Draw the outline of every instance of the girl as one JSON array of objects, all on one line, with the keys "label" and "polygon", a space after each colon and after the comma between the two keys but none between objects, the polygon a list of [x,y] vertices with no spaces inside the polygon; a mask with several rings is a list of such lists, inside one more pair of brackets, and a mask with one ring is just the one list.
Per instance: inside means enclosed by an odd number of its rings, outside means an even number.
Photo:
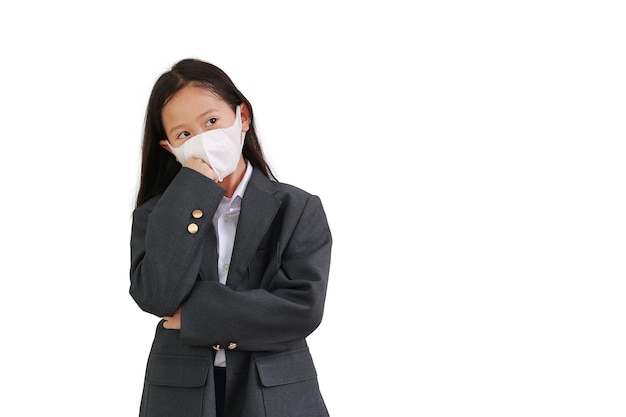
[{"label": "girl", "polygon": [[143,143],[140,185],[133,215],[131,246],[130,294],[142,310],[161,317],[148,359],[140,411],[141,416],[152,417],[223,416],[232,417],[329,416],[319,389],[315,368],[305,338],[317,328],[322,318],[330,265],[331,235],[320,199],[296,187],[277,182],[266,162],[255,131],[252,106],[224,72],[212,64],[192,59],[179,61],[155,82],[147,107]]}]

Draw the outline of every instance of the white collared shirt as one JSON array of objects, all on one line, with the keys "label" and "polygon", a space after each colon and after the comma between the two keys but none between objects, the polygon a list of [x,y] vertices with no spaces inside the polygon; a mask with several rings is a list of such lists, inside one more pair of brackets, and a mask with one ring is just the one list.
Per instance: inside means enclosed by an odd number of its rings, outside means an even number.
[{"label": "white collared shirt", "polygon": [[[247,161],[246,172],[231,198],[223,197],[215,213],[212,221],[216,234],[218,254],[218,277],[221,284],[225,285],[227,280],[238,221],[243,196],[252,174],[253,168],[251,164]],[[224,350],[223,349],[216,352],[214,365],[222,367],[226,366],[226,359]]]}]

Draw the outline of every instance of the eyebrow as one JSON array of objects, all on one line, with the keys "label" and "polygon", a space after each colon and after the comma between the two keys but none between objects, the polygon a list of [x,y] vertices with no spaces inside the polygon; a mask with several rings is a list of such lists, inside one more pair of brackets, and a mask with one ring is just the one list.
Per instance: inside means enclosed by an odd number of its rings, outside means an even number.
[{"label": "eyebrow", "polygon": [[[210,109],[197,116],[196,120],[198,120],[202,119],[211,113],[219,111],[216,109],[210,108]],[[184,123],[182,124],[177,125],[170,129],[168,133],[171,135],[174,131],[183,127],[184,125]]]}]

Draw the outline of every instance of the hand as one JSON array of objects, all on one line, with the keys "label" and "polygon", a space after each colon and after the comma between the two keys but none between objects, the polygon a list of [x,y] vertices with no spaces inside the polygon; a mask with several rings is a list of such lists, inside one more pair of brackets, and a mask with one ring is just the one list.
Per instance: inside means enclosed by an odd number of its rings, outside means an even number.
[{"label": "hand", "polygon": [[217,182],[218,176],[216,172],[203,160],[199,158],[190,158],[185,162],[184,166],[192,169],[206,176],[213,181]]},{"label": "hand", "polygon": [[169,329],[180,330],[181,326],[181,308],[179,307],[176,311],[172,317],[161,317],[164,321],[163,326],[165,329]]}]

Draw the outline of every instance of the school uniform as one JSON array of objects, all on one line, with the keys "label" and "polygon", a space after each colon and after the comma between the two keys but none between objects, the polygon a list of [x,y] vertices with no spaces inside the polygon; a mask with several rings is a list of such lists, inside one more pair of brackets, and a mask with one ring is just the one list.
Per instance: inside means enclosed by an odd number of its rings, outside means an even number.
[{"label": "school uniform", "polygon": [[[142,310],[161,317],[170,316],[182,305],[181,330],[169,330],[158,324],[148,360],[140,411],[141,417],[215,417],[215,370],[225,370],[225,417],[320,417],[328,415],[318,384],[316,371],[305,338],[318,327],[322,319],[330,262],[332,240],[325,213],[318,197],[292,186],[270,180],[257,170],[252,170],[241,199],[232,254],[228,263],[218,264],[221,259],[214,224],[214,215],[223,200],[224,190],[209,178],[189,168],[182,168],[165,192],[149,200],[134,210],[131,238],[131,278],[130,293]],[[225,283],[220,281],[220,268],[227,268]]]}]

